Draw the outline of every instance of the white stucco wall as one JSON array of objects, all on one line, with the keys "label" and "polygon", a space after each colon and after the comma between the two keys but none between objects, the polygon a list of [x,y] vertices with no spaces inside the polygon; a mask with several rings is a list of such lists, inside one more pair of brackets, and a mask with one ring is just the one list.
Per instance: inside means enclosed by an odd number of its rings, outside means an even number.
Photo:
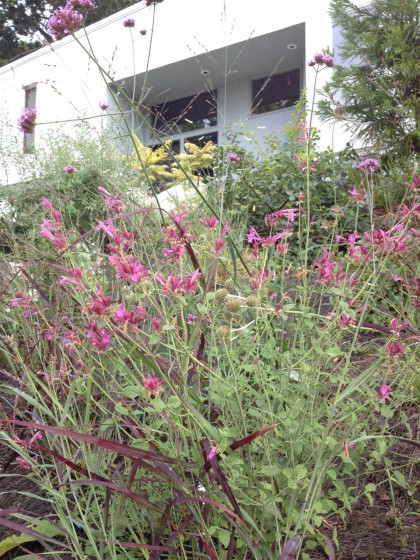
[{"label": "white stucco wall", "polygon": [[[37,110],[36,145],[42,142],[43,136],[57,130],[69,132],[74,129],[77,119],[84,118],[93,131],[101,128],[107,118],[99,108],[99,102],[105,100],[109,76],[120,80],[145,70],[150,51],[149,69],[156,68],[241,41],[304,22],[306,23],[306,60],[323,47],[332,46],[332,26],[327,12],[329,0],[262,0],[256,1],[232,0],[167,0],[156,6],[154,28],[152,35],[153,8],[145,8],[141,2],[88,27],[88,40],[83,30],[76,33],[76,39],[69,37],[45,47],[0,69],[0,126],[14,127],[24,103],[24,87],[37,83]],[[246,116],[243,84],[232,82],[226,90],[226,121],[236,121]],[[252,119],[260,137],[283,123],[289,111],[276,114],[266,114]],[[0,162],[0,182],[13,182],[19,178],[9,164],[5,174],[5,164]],[[121,24],[128,16],[136,19],[136,27],[130,31]],[[306,84],[309,90],[313,86],[314,72],[306,72]],[[19,143],[14,134],[2,135],[3,151],[8,138]],[[330,70],[320,73],[318,85],[328,77]],[[92,52],[103,70],[102,72],[86,52]],[[148,31],[147,36],[140,36],[139,31],[142,27]]]}]

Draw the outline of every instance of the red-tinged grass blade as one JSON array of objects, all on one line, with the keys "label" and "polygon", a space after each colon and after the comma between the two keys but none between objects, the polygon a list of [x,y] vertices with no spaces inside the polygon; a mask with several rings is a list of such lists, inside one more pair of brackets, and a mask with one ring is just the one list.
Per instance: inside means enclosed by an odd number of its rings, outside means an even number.
[{"label": "red-tinged grass blade", "polygon": [[38,431],[42,431],[69,438],[76,441],[80,441],[106,449],[118,454],[125,456],[131,459],[137,459],[148,460],[154,462],[158,461],[163,463],[176,464],[181,464],[177,459],[171,458],[159,453],[139,449],[107,439],[72,431],[68,429],[46,425],[45,424],[30,422],[15,420],[0,420],[0,425],[5,426],[11,423]]},{"label": "red-tinged grass blade", "polygon": [[205,540],[201,532],[199,530],[201,541],[206,552],[210,560],[218,560],[217,556],[215,554]]},{"label": "red-tinged grass blade", "polygon": [[295,558],[300,546],[301,542],[301,536],[295,535],[290,538],[286,540],[286,541],[282,547],[282,551],[280,556],[277,560],[291,560]]},{"label": "red-tinged grass blade", "polygon": [[[194,517],[191,513],[176,530],[174,530],[168,539],[166,543],[166,546],[168,546],[181,535],[182,535],[187,526],[189,525],[194,518]],[[157,559],[158,560],[159,556]]]},{"label": "red-tinged grass blade", "polygon": [[59,486],[72,485],[96,485],[103,486],[110,489],[122,494],[143,506],[158,513],[163,513],[163,510],[145,498],[134,492],[130,490],[125,487],[118,486],[117,484],[107,481],[101,480],[96,480],[87,479],[83,480],[70,481]]},{"label": "red-tinged grass blade", "polygon": [[327,536],[322,533],[321,534],[324,539],[326,543],[326,547],[328,552],[328,560],[334,560],[336,559],[334,547],[332,540]]},{"label": "red-tinged grass blade", "polygon": [[52,543],[58,545],[62,548],[63,543],[51,537],[49,537],[37,531],[23,525],[2,517],[0,517],[0,525],[8,528],[12,530],[17,534],[23,533],[29,536],[35,540],[42,542],[42,541]]},{"label": "red-tinged grass blade", "polygon": [[65,464],[73,470],[78,473],[92,478],[96,480],[107,480],[101,476],[82,467],[67,459],[58,453],[44,446],[37,444],[32,444],[24,446],[36,450],[37,450],[53,456],[60,462]]},{"label": "red-tinged grass blade", "polygon": [[233,559],[233,555],[235,551],[235,529],[236,528],[232,527],[230,540],[226,556],[226,560],[231,560]]},{"label": "red-tinged grass blade", "polygon": [[270,431],[277,427],[278,424],[273,424],[266,426],[247,436],[242,439],[235,442],[230,445],[230,449],[235,450],[249,444],[250,443],[257,438]]},{"label": "red-tinged grass blade", "polygon": [[114,541],[105,541],[111,544],[118,545],[124,548],[139,549],[144,549],[152,551],[156,551],[175,554],[180,554],[182,550],[173,548],[163,545],[164,546],[158,545],[151,545],[139,543],[126,542]]},{"label": "red-tinged grass blade", "polygon": [[[219,458],[217,454],[215,456],[207,460],[213,470],[215,478],[222,488],[223,491],[231,503],[236,514],[240,515],[241,513],[240,508],[231,489],[225,476],[219,464]],[[210,450],[210,445],[208,440],[201,440],[200,444],[208,458]]]}]

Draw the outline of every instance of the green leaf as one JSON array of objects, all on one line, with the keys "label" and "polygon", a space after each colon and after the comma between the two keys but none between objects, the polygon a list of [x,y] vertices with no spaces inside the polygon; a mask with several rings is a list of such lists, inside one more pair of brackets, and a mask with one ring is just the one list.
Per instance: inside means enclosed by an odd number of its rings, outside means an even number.
[{"label": "green leaf", "polygon": [[[0,556],[3,556],[7,552],[20,545],[31,542],[39,542],[38,539],[23,533],[16,535],[12,535],[1,541],[0,542]],[[47,537],[52,538],[64,534],[64,531],[47,520],[37,520],[27,526],[30,529],[38,532]]]}]

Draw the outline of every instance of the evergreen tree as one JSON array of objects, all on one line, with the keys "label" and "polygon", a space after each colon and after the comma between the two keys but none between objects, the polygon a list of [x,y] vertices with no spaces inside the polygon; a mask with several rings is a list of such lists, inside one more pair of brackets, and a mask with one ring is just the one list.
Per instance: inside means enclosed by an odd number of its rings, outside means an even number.
[{"label": "evergreen tree", "polygon": [[360,6],[350,0],[332,0],[330,10],[334,24],[341,29],[342,43],[339,54],[346,64],[337,66],[332,78],[322,91],[323,97],[318,106],[318,113],[324,120],[339,121],[348,124],[353,132],[365,143],[390,160],[416,157],[420,152],[420,12],[418,0],[373,0]]},{"label": "evergreen tree", "polygon": [[[47,29],[48,20],[53,10],[65,4],[65,0],[0,0],[0,67],[36,49],[44,44],[54,41]],[[90,24],[100,20],[116,12],[136,3],[136,0],[97,0],[97,8],[86,13],[85,23]]]}]

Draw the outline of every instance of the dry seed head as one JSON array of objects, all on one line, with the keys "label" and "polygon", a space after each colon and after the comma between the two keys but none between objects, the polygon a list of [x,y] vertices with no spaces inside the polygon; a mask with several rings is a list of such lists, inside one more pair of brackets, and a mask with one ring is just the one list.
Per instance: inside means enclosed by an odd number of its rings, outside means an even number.
[{"label": "dry seed head", "polygon": [[216,291],[215,296],[216,301],[220,303],[224,303],[228,295],[228,293],[226,289],[225,288],[221,288]]},{"label": "dry seed head", "polygon": [[216,333],[216,337],[221,341],[228,342],[230,342],[231,336],[231,332],[229,327],[227,326],[222,326],[217,329]]},{"label": "dry seed head", "polygon": [[231,290],[234,288],[234,282],[231,278],[227,278],[225,281],[225,285],[226,289],[230,291]]},{"label": "dry seed head", "polygon": [[246,300],[245,300],[248,307],[254,308],[258,306],[258,298],[255,294],[251,294],[246,297]]},{"label": "dry seed head", "polygon": [[232,313],[236,313],[240,311],[240,303],[239,299],[232,297],[228,297],[225,302],[225,309]]}]

